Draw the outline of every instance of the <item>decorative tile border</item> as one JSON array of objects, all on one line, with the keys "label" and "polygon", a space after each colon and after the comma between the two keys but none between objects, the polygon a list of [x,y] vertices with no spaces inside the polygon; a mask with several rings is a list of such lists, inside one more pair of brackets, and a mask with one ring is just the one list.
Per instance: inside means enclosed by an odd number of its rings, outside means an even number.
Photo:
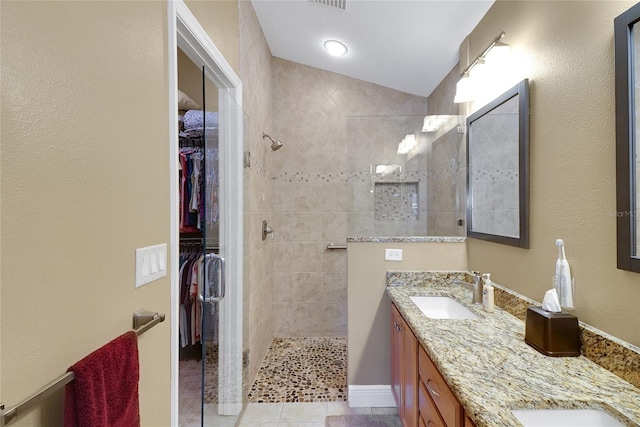
[{"label": "decorative tile border", "polygon": [[[640,348],[634,346],[595,328],[579,320],[579,325],[581,333],[581,353],[588,359],[640,389]],[[427,287],[431,284],[441,285],[450,283],[454,280],[464,280],[472,283],[472,274],[468,272],[420,271],[387,271],[387,285],[391,287],[402,286]],[[495,289],[495,305],[524,322],[528,306],[540,306],[541,303],[526,297],[499,284],[493,282]]]},{"label": "decorative tile border", "polygon": [[444,243],[463,243],[466,241],[466,237],[445,236],[412,236],[410,237],[347,237],[347,242],[350,243]]},{"label": "decorative tile border", "polygon": [[396,171],[386,174],[374,173],[369,171],[353,172],[316,172],[298,171],[294,172],[284,171],[272,175],[270,179],[275,181],[290,182],[347,182],[351,183],[364,182],[379,182],[384,183],[407,182],[426,182],[427,176],[426,171],[410,171],[400,172]]}]

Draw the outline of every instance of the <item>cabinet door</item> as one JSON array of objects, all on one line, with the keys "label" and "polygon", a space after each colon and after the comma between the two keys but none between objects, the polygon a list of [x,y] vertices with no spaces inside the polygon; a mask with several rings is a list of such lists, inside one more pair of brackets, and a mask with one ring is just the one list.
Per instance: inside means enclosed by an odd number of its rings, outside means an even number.
[{"label": "cabinet door", "polygon": [[401,317],[396,308],[392,305],[391,327],[392,347],[391,359],[392,381],[392,392],[398,408],[398,414],[403,420],[404,414],[402,400],[402,379],[401,364],[403,349],[402,331],[398,322]]},{"label": "cabinet door", "polygon": [[403,356],[404,367],[403,371],[404,375],[403,384],[404,417],[406,426],[418,426],[418,420],[418,343],[417,339],[407,325],[403,320],[403,341],[404,352]]},{"label": "cabinet door", "polygon": [[465,418],[465,422],[464,426],[467,427],[476,427],[475,423],[467,416]]},{"label": "cabinet door", "polygon": [[418,343],[416,338],[396,308],[392,304],[392,390],[398,406],[398,413],[405,427],[414,427],[418,426],[417,386],[418,382]]}]

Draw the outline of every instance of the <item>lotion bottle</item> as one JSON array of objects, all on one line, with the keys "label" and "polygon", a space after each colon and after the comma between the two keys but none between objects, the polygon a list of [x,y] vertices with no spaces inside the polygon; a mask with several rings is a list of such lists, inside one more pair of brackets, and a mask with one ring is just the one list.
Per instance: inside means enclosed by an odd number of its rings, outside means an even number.
[{"label": "lotion bottle", "polygon": [[490,279],[490,273],[483,274],[485,281],[482,294],[483,294],[482,302],[484,310],[490,313],[494,313],[494,287]]}]

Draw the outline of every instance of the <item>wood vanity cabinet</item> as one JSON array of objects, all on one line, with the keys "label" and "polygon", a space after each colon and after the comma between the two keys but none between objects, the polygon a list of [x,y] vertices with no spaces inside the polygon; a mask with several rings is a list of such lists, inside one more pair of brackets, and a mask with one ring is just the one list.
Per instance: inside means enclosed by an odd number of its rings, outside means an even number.
[{"label": "wood vanity cabinet", "polygon": [[418,341],[394,305],[392,305],[392,316],[391,329],[392,337],[392,390],[398,409],[398,413],[405,427],[413,427],[418,426],[418,398],[417,394],[418,378]]},{"label": "wood vanity cabinet", "polygon": [[426,352],[418,343],[417,339],[393,303],[392,306],[392,391],[398,407],[398,413],[402,420],[405,427],[476,427],[469,418],[464,416],[463,408]]}]

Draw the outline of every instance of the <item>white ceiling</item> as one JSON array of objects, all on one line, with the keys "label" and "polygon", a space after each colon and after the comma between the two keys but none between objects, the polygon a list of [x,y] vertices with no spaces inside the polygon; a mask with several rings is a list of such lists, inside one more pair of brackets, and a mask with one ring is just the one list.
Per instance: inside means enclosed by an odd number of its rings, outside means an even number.
[{"label": "white ceiling", "polygon": [[[251,0],[272,53],[274,56],[420,96],[427,96],[432,92],[458,61],[460,45],[496,0],[347,0],[347,11],[316,3],[312,0]],[[336,58],[327,54],[322,45],[328,39],[337,39],[347,44],[349,51],[345,56]]]}]

